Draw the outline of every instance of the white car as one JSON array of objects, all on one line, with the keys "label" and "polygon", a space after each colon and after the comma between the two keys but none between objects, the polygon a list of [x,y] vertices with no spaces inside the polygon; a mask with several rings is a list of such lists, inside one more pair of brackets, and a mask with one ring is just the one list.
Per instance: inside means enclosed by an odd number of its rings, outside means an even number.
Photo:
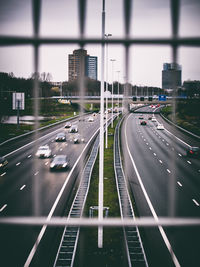
[{"label": "white car", "polygon": [[76,125],[72,125],[70,129],[69,130],[70,133],[77,133],[78,131],[78,127]]},{"label": "white car", "polygon": [[93,117],[89,117],[88,120],[88,122],[93,122],[94,120],[94,118]]},{"label": "white car", "polygon": [[37,151],[36,154],[36,156],[41,157],[50,157],[52,154],[51,150],[48,145],[44,145],[46,146],[40,146]]},{"label": "white car", "polygon": [[150,121],[155,122],[157,121],[155,117],[152,117],[152,120]]},{"label": "white car", "polygon": [[163,124],[158,124],[157,126],[157,130],[164,130],[164,128]]}]

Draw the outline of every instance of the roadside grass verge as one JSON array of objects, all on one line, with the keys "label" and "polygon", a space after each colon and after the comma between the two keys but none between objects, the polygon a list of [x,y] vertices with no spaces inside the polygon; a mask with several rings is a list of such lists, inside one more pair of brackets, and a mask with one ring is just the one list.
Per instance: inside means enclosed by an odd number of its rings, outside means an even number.
[{"label": "roadside grass verge", "polygon": [[[103,248],[98,248],[98,229],[94,227],[95,228],[82,228],[81,231],[79,246],[78,251],[81,251],[81,255],[84,255],[84,258],[81,257],[82,266],[122,266],[125,260],[124,251],[123,230],[120,228],[103,228]],[[120,217],[119,205],[114,172],[113,155],[114,131],[118,120],[114,120],[114,128],[109,127],[108,132],[108,149],[104,149],[104,207],[109,207],[109,212],[108,217]],[[89,218],[89,210],[91,206],[98,206],[98,193],[99,171],[99,158],[98,156],[93,169],[89,191],[84,211],[84,216]],[[80,266],[79,257],[78,255],[75,262],[75,266]],[[98,217],[98,213],[96,210],[94,213],[94,217]]]}]

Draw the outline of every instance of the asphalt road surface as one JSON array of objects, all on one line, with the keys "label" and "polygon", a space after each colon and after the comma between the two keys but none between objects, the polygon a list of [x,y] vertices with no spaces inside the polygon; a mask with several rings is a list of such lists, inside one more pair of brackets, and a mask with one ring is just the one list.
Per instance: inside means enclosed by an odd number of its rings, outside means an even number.
[{"label": "asphalt road surface", "polygon": [[[75,188],[75,177],[68,177],[69,173],[89,140],[95,133],[99,127],[99,115],[96,115],[93,122],[88,122],[88,115],[84,121],[72,120],[72,124],[78,125],[78,133],[85,139],[85,143],[73,144],[73,138],[74,134],[70,133],[64,127],[65,123],[61,124],[38,133],[37,139],[33,140],[35,136],[29,136],[15,141],[11,148],[8,144],[4,149],[7,154],[4,154],[8,160],[8,167],[0,173],[0,216],[32,216],[36,215],[41,216],[61,216],[67,209],[67,203]],[[25,263],[36,241],[41,230],[41,227],[13,226],[0,226],[0,255],[0,266],[4,267],[11,266],[24,266]],[[67,155],[70,166],[68,171],[50,172],[49,168],[52,158],[60,154]],[[46,262],[41,265],[36,259],[34,266],[50,266],[50,259],[56,256],[51,254],[51,243],[56,242],[54,238],[57,233],[52,233],[51,238],[47,237],[49,249],[45,251]],[[49,145],[52,151],[52,157],[42,159],[35,156],[38,147],[45,144]],[[62,142],[55,142],[56,133],[65,132],[68,140]],[[64,183],[67,183],[66,189],[56,205],[55,203]],[[46,231],[44,231],[44,236],[46,235]]]},{"label": "asphalt road surface", "polygon": [[[125,173],[129,182],[137,207],[138,214],[141,216],[152,216],[155,218],[168,216],[183,217],[200,217],[200,160],[196,158],[190,158],[186,156],[186,149],[191,145],[199,146],[199,142],[187,136],[167,123],[157,113],[155,116],[158,122],[153,122],[147,118],[153,114],[143,114],[145,120],[148,124],[145,126],[140,125],[139,114],[133,113],[127,116],[123,124],[122,133],[122,146],[124,157]],[[140,230],[144,239],[144,244],[150,266],[200,266],[199,242],[200,234],[200,227],[184,227],[164,228],[147,228]],[[163,122],[165,130],[157,130],[156,125]],[[143,112],[150,112],[151,108],[148,107],[137,110]],[[172,260],[170,253],[174,256]]]}]

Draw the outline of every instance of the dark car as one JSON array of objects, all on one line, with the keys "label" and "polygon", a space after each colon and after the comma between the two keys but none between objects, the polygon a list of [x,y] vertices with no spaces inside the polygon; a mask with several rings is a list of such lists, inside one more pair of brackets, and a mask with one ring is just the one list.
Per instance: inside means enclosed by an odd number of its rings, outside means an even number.
[{"label": "dark car", "polygon": [[142,121],[141,120],[140,125],[147,125],[147,122],[146,121]]},{"label": "dark car", "polygon": [[190,147],[187,151],[187,156],[194,157],[199,157],[200,155],[200,148],[198,147]]},{"label": "dark car", "polygon": [[70,128],[72,126],[71,122],[67,122],[65,125],[65,128]]},{"label": "dark car", "polygon": [[69,163],[67,159],[67,156],[65,155],[57,155],[52,161],[50,164],[50,168],[51,172],[53,170],[65,170],[69,167]]},{"label": "dark car", "polygon": [[0,170],[2,170],[7,166],[8,162],[4,157],[0,157]]},{"label": "dark car", "polygon": [[66,141],[66,137],[65,133],[61,132],[62,133],[58,133],[55,139],[57,141]]},{"label": "dark car", "polygon": [[141,115],[139,115],[139,119],[144,119],[144,117],[141,113]]}]

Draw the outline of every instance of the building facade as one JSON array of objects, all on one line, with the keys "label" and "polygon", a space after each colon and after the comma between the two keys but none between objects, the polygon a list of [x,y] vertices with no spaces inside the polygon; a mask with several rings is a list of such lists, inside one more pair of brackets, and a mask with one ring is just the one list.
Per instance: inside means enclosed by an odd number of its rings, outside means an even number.
[{"label": "building facade", "polygon": [[182,84],[182,70],[180,65],[179,64],[171,63],[165,63],[163,64],[162,77],[162,89],[168,90],[172,90],[177,88],[181,86]]},{"label": "building facade", "polygon": [[73,51],[73,54],[68,55],[68,75],[69,81],[72,81],[78,79],[80,76],[82,71],[82,75],[91,79],[97,80],[97,57],[87,55],[87,50],[82,49],[78,49]]}]

